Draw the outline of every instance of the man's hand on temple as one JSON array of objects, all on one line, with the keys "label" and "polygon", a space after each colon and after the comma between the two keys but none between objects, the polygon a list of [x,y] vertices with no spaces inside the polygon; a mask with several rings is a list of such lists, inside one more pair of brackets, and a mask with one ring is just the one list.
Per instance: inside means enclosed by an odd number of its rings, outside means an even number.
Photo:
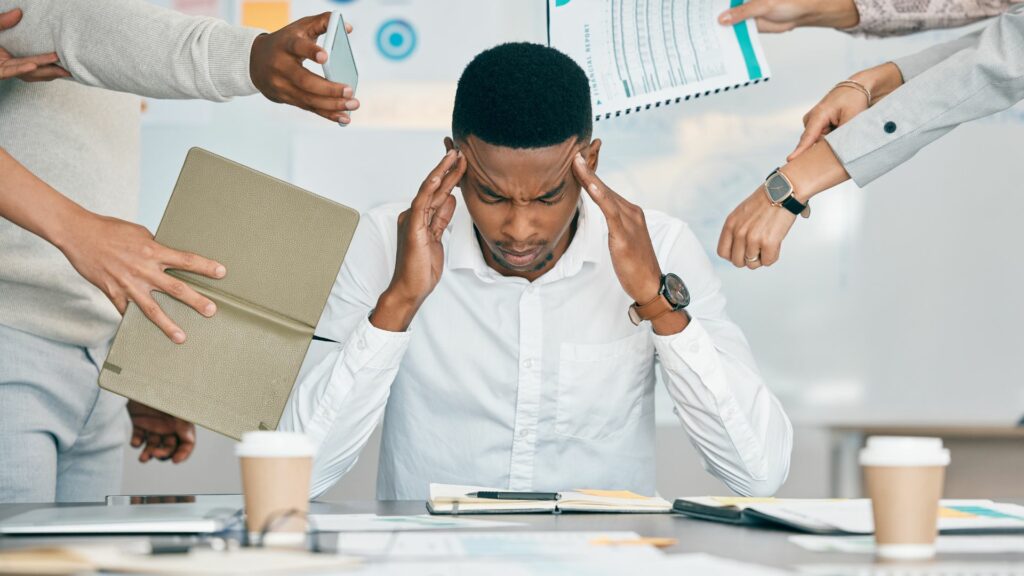
[{"label": "man's hand on temple", "polygon": [[372,324],[380,329],[396,332],[405,331],[421,305],[440,280],[444,265],[444,256],[441,238],[455,211],[456,200],[451,192],[465,174],[467,163],[460,151],[450,150],[422,184],[409,209],[398,216],[398,241],[395,271],[390,285],[380,297],[371,319]]},{"label": "man's hand on temple", "polygon": [[[254,85],[265,97],[274,102],[289,104],[315,113],[332,121],[347,124],[352,120],[348,112],[359,108],[359,101],[355,99],[353,88],[343,84],[331,82],[303,67],[304,60],[308,59],[321,64],[327,61],[329,55],[317,43],[317,38],[327,31],[330,12],[302,18],[275,32],[258,36],[253,43],[250,60],[250,76]],[[351,33],[352,27],[346,23],[346,30]]]}]

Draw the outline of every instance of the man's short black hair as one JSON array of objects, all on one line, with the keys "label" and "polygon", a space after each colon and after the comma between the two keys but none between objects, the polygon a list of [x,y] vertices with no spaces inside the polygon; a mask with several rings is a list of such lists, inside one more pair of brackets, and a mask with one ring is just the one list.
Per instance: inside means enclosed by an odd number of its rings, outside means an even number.
[{"label": "man's short black hair", "polygon": [[452,131],[454,139],[464,139],[472,135],[492,145],[514,148],[539,148],[558,144],[574,136],[589,141],[593,124],[589,82],[584,72],[571,58],[552,48],[532,43],[506,43],[482,52],[467,65],[458,83],[452,122]]}]

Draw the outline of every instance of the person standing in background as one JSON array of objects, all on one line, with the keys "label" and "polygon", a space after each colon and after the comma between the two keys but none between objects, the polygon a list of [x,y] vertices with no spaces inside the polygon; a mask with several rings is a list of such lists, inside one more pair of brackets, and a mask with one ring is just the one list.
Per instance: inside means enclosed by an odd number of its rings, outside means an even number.
[{"label": "person standing in background", "polygon": [[139,186],[141,96],[160,98],[199,98],[218,102],[259,92],[274,102],[288,103],[340,123],[349,122],[348,112],[359,106],[350,87],[326,81],[301,67],[304,59],[326,62],[327,54],[316,45],[316,38],[326,31],[329,14],[303,18],[271,34],[203,17],[190,17],[137,0],[0,0],[0,201],[0,463],[0,502],[99,500],[120,487],[123,445],[132,427],[132,445],[143,446],[140,461],[156,458],[182,462],[195,445],[194,425],[132,402],[125,411],[125,399],[99,389],[96,378],[121,314],[132,301],[176,343],[186,338],[149,295],[154,290],[167,292],[207,316],[216,312],[213,304],[164,273],[167,268],[187,269],[216,278],[229,273],[219,263],[159,246],[147,229],[129,222],[136,216]]}]

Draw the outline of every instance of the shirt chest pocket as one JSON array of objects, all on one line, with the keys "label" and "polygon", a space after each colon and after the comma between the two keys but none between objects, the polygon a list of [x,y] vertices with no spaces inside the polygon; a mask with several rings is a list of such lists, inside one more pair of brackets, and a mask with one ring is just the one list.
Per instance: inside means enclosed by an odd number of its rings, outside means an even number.
[{"label": "shirt chest pocket", "polygon": [[555,430],[557,434],[592,440],[601,439],[633,427],[643,412],[645,392],[651,386],[654,357],[650,332],[642,331],[622,339],[602,344],[562,344],[560,352]]}]

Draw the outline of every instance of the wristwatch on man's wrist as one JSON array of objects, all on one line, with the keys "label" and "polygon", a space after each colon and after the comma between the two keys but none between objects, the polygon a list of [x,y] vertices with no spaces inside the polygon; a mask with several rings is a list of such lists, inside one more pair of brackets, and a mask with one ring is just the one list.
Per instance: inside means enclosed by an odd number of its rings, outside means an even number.
[{"label": "wristwatch on man's wrist", "polygon": [[802,215],[805,219],[809,217],[811,212],[809,204],[804,204],[794,197],[794,188],[788,178],[777,168],[765,179],[764,188],[766,193],[772,205],[785,208],[795,215]]},{"label": "wristwatch on man's wrist", "polygon": [[690,302],[690,295],[683,281],[676,274],[668,273],[661,276],[661,282],[659,293],[651,300],[643,304],[634,302],[629,308],[628,313],[630,319],[634,325],[638,325],[647,320],[653,320],[665,314],[685,308]]}]

